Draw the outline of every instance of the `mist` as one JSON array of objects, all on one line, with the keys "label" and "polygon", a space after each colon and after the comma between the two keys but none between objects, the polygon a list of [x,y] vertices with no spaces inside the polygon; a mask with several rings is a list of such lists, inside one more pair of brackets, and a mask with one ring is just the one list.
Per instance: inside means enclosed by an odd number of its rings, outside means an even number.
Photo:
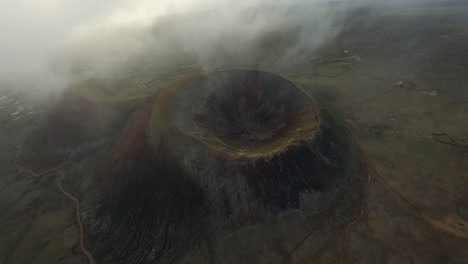
[{"label": "mist", "polygon": [[[147,0],[91,1],[24,0],[2,3],[0,18],[0,29],[3,34],[0,44],[0,87],[31,92],[42,92],[59,91],[67,87],[69,83],[88,78],[102,78],[118,75],[142,67],[150,66],[163,70],[183,65],[195,63],[214,68],[225,65],[283,64],[293,60],[306,50],[309,55],[334,39],[343,27],[345,18],[357,10],[382,5],[401,7],[408,5],[405,1],[345,1],[335,2],[315,0],[311,1],[276,1],[256,0],[252,1],[178,0],[151,1]],[[429,1],[418,1],[418,3],[429,3]]]}]

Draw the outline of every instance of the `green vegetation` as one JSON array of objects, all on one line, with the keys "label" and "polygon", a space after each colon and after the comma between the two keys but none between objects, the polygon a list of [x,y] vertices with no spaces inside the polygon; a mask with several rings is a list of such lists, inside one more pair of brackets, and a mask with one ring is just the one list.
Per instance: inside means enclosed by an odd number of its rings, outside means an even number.
[{"label": "green vegetation", "polygon": [[331,78],[336,77],[345,73],[349,70],[352,65],[352,63],[351,62],[343,61],[326,61],[315,65],[314,70],[314,74],[318,76]]},{"label": "green vegetation", "polygon": [[337,90],[333,88],[336,84],[335,80],[329,78],[319,77],[308,77],[308,76],[296,73],[290,73],[285,75],[288,79],[292,81],[313,97],[319,104],[329,107],[334,104],[335,100],[338,95]]},{"label": "green vegetation", "polygon": [[410,90],[414,90],[416,86],[413,83],[405,81],[406,82],[403,82],[400,86],[400,87]]},{"label": "green vegetation", "polygon": [[112,101],[116,100],[118,101],[142,98],[147,97],[154,93],[154,89],[137,89],[135,83],[130,80],[124,79],[92,79],[87,81],[86,81],[79,85],[75,86],[72,91],[88,98],[92,100],[101,101]]}]

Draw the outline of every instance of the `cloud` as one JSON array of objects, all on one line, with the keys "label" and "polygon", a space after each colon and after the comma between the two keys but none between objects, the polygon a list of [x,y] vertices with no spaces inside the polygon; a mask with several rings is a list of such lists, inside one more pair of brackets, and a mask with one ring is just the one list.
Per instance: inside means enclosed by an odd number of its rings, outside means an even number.
[{"label": "cloud", "polygon": [[209,0],[104,0],[100,1],[82,0],[20,0],[3,2],[0,17],[0,31],[2,35],[0,43],[0,85],[26,89],[45,90],[63,89],[68,82],[83,78],[109,75],[148,63],[169,65],[185,56],[195,61],[208,64],[251,63],[268,60],[279,62],[285,61],[306,49],[312,52],[334,38],[339,31],[348,12],[367,3],[359,1],[328,2],[319,0],[305,1],[227,0],[223,1]]}]

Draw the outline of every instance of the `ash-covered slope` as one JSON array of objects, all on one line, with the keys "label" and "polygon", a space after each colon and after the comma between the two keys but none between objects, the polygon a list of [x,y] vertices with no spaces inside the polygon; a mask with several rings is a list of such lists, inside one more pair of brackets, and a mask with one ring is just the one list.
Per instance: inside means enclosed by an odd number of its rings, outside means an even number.
[{"label": "ash-covered slope", "polygon": [[101,146],[112,139],[122,127],[128,116],[143,100],[147,95],[141,92],[133,94],[129,92],[134,85],[131,81],[124,79],[92,79],[73,85],[65,90],[62,96],[53,107],[40,125],[28,132],[15,161],[15,165],[21,169],[25,170],[36,176],[46,173],[58,168],[62,163],[88,151]]},{"label": "ash-covered slope", "polygon": [[[363,198],[362,192],[365,176],[361,173],[366,166],[359,161],[359,153],[348,131],[326,112],[319,109],[314,100],[291,82],[271,73],[238,70],[216,72],[188,77],[177,82],[155,95],[140,112],[135,115],[125,134],[113,151],[102,173],[96,176],[96,195],[87,202],[87,214],[88,236],[96,258],[105,263],[149,263],[172,262],[204,262],[213,257],[224,263],[230,256],[225,247],[227,237],[250,226],[262,226],[273,219],[299,212],[309,214],[310,220],[326,225],[325,232],[330,232],[334,225],[333,221],[325,223],[320,212],[339,218],[338,222],[354,218]],[[278,227],[282,232],[297,225],[292,218]],[[290,238],[278,236],[274,239],[286,240]]]}]

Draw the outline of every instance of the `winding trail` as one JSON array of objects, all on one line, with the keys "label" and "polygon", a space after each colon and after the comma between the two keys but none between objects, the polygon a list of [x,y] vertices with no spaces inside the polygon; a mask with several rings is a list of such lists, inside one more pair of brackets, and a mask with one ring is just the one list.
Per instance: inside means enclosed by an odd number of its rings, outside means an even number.
[{"label": "winding trail", "polygon": [[[62,180],[65,176],[62,171],[59,171],[57,175],[58,175],[57,181],[59,189],[66,197],[72,200],[75,204],[75,209],[76,219],[78,226],[80,234],[80,249],[83,254],[87,257],[89,264],[94,264],[96,263],[92,255],[86,248],[84,240],[84,228],[81,220],[80,205],[78,199],[65,190],[62,185]],[[25,136],[28,130],[25,130],[21,136],[21,138],[16,147],[18,151],[13,160],[13,165],[19,172],[23,171],[29,173],[32,177],[36,178],[59,170],[71,160],[66,161],[58,166],[51,169],[45,172],[38,174],[21,166],[17,164],[17,160],[23,149],[22,145]]]},{"label": "winding trail", "polygon": [[47,171],[38,174],[17,164],[17,159],[21,153],[22,151],[22,146],[17,145],[19,146],[17,146],[18,151],[13,161],[13,163],[14,167],[19,171],[17,172],[22,172],[22,171],[26,172],[32,176],[33,178],[37,178],[41,176],[46,175],[55,171],[61,168],[62,166],[62,165],[55,167]]},{"label": "winding trail", "polygon": [[37,178],[48,174],[56,171],[63,167],[67,162],[67,161],[59,165],[44,172],[39,173],[39,174],[22,166],[17,164],[17,160],[23,150],[23,147],[22,147],[25,136],[30,129],[26,130],[25,131],[21,136],[21,138],[16,147],[18,151],[17,152],[13,160],[13,165],[18,171],[19,172],[26,172],[32,176],[33,178]]},{"label": "winding trail", "polygon": [[80,233],[80,248],[82,252],[88,259],[88,263],[91,264],[95,264],[95,261],[91,254],[86,248],[84,241],[84,230],[83,225],[81,220],[80,209],[80,204],[77,198],[76,198],[66,191],[64,189],[61,182],[64,177],[64,174],[60,171],[58,174],[59,176],[57,180],[59,189],[65,196],[74,201],[75,205],[76,218]]}]

